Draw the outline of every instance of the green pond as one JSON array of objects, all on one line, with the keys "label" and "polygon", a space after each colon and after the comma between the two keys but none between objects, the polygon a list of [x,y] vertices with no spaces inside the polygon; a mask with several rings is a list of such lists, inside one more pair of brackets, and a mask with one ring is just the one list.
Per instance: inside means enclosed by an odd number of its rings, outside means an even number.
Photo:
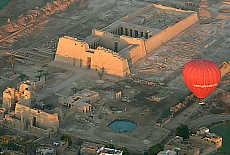
[{"label": "green pond", "polygon": [[210,131],[217,134],[218,135],[223,137],[223,147],[220,149],[218,151],[215,155],[229,155],[230,153],[230,133],[229,135],[230,127],[230,122],[225,122],[227,123],[222,123],[214,126],[212,127],[211,127]]},{"label": "green pond", "polygon": [[10,0],[0,0],[0,10],[7,5],[8,5],[9,1]]},{"label": "green pond", "polygon": [[109,128],[117,132],[123,133],[126,132],[134,131],[135,130],[137,125],[135,125],[137,124],[131,121],[125,120],[116,120],[114,121],[108,125]]}]

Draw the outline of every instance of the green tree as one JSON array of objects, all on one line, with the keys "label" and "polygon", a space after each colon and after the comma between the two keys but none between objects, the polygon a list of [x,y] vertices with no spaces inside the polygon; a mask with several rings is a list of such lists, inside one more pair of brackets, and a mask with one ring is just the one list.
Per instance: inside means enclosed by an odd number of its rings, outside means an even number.
[{"label": "green tree", "polygon": [[[148,149],[147,155],[157,155],[161,150],[162,152],[164,148],[163,144],[159,143],[156,144]],[[145,154],[146,154],[146,153],[145,152]]]},{"label": "green tree", "polygon": [[54,109],[54,105],[52,104],[46,104],[44,107],[47,109],[52,110],[50,109]]},{"label": "green tree", "polygon": [[1,154],[4,155],[11,155],[11,153],[7,151],[5,151]]},{"label": "green tree", "polygon": [[191,134],[196,134],[199,129],[199,127],[195,126],[194,125],[191,129]]},{"label": "green tree", "polygon": [[164,118],[169,118],[169,117],[171,114],[170,110],[171,109],[167,108],[163,110],[161,117]]},{"label": "green tree", "polygon": [[14,67],[15,59],[16,58],[12,55],[10,55],[8,60],[11,64],[12,68]]},{"label": "green tree", "polygon": [[13,73],[14,73],[14,70],[15,58],[13,55],[10,55],[8,60],[11,64]]},{"label": "green tree", "polygon": [[77,89],[76,87],[73,87],[71,88],[74,93],[75,94],[76,94],[78,90]]},{"label": "green tree", "polygon": [[98,75],[100,79],[101,80],[104,74],[102,72],[98,72]]},{"label": "green tree", "polygon": [[115,148],[113,144],[107,144],[106,143],[105,148],[108,148],[115,149]]},{"label": "green tree", "polygon": [[28,154],[32,154],[33,150],[35,150],[37,148],[37,144],[32,141],[34,140],[31,139],[29,139],[23,142],[23,145],[24,149],[23,147],[24,152]]},{"label": "green tree", "polygon": [[34,77],[38,78],[39,82],[42,76],[41,75],[37,75]]},{"label": "green tree", "polygon": [[47,76],[50,74],[48,72],[44,71],[42,75],[45,77],[45,82],[47,80]]},{"label": "green tree", "polygon": [[72,145],[72,140],[71,136],[67,135],[62,135],[60,138],[60,140],[68,141],[69,146]]},{"label": "green tree", "polygon": [[188,139],[189,137],[189,130],[187,125],[185,125],[181,124],[180,126],[176,128],[176,135],[179,136],[180,136],[184,139]]},{"label": "green tree", "polygon": [[0,64],[0,70],[3,66],[3,61],[1,59]]},{"label": "green tree", "polygon": [[119,148],[121,149],[119,150],[123,151],[122,155],[129,155],[130,154],[127,149],[126,147]]},{"label": "green tree", "polygon": [[22,81],[27,80],[25,79],[29,79],[30,78],[26,75],[22,73],[22,74],[19,75],[19,77],[21,80]]},{"label": "green tree", "polygon": [[41,69],[41,70],[36,71],[38,72],[40,76],[42,76],[42,72],[45,71]]},{"label": "green tree", "polygon": [[8,131],[5,125],[1,125],[3,126],[0,126],[0,140],[2,135],[3,136],[8,133]]}]

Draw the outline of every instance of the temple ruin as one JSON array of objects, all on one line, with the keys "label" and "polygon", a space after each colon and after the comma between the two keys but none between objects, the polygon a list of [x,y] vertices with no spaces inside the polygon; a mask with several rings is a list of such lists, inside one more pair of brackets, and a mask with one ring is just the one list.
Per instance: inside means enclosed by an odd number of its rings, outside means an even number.
[{"label": "temple ruin", "polygon": [[54,134],[57,133],[59,125],[59,120],[58,115],[57,113],[53,114],[50,114],[45,112],[38,109],[33,109],[29,107],[23,105],[19,103],[16,103],[15,110],[15,112],[14,113],[5,115],[5,117],[6,125],[9,127],[14,128],[21,131],[26,131],[30,133],[38,136],[42,136],[49,137]]},{"label": "temple ruin", "polygon": [[61,10],[65,10],[70,4],[74,2],[74,0],[56,0],[51,3],[47,3],[44,7],[40,8],[38,8],[38,7],[32,10],[29,10],[26,15],[23,15],[19,16],[16,22],[11,22],[5,25],[0,26],[0,42],[1,42],[5,39],[11,35],[31,26],[35,25],[35,24],[40,22],[56,12]]},{"label": "temple ruin", "polygon": [[86,67],[97,70],[100,70],[108,74],[119,76],[130,74],[132,65],[152,51],[194,24],[199,21],[197,12],[189,11],[167,7],[160,5],[152,4],[132,14],[126,16],[115,22],[100,30],[94,29],[91,35],[82,40],[80,40],[67,36],[60,38],[59,41],[55,57],[55,61],[60,62],[67,63],[73,66],[80,67]]},{"label": "temple ruin", "polygon": [[35,83],[37,82],[33,82],[26,80],[28,81],[24,81],[18,84],[17,89],[13,88],[6,88],[4,92],[3,93],[3,103],[2,107],[8,110],[13,110],[13,108],[17,102],[21,103],[21,104],[26,106],[31,107],[31,102],[35,100],[35,94],[36,88]]},{"label": "temple ruin", "polygon": [[26,131],[35,135],[40,136],[44,136],[49,137],[54,134],[57,133],[57,130],[59,126],[59,118],[57,113],[51,114],[45,112],[39,109],[32,108],[34,104],[36,101],[36,89],[40,87],[40,83],[28,81],[23,81],[18,84],[17,89],[7,87],[3,93],[3,102],[2,106],[5,111],[7,110],[9,112],[5,116],[4,120],[7,127],[14,128],[21,131]]}]

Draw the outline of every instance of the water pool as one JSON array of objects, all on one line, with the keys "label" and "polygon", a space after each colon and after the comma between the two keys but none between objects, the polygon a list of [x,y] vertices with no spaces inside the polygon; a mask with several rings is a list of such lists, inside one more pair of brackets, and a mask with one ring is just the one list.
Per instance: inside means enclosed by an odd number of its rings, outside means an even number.
[{"label": "water pool", "polygon": [[0,0],[0,10],[7,5],[8,5],[9,1],[10,0]]},{"label": "water pool", "polygon": [[116,120],[114,121],[107,126],[114,131],[122,133],[123,132],[130,132],[135,130],[137,126],[137,124],[131,121],[127,120]]}]

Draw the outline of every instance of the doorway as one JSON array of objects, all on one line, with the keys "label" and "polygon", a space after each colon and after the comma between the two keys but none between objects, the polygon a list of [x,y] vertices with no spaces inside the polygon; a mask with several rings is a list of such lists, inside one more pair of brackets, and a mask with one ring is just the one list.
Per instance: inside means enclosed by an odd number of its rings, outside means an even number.
[{"label": "doorway", "polygon": [[36,126],[36,117],[33,116],[32,122],[32,126]]},{"label": "doorway", "polygon": [[91,66],[91,57],[87,57],[87,66],[90,70]]},{"label": "doorway", "polygon": [[82,67],[82,59],[80,59],[80,67]]},{"label": "doorway", "polygon": [[114,52],[118,52],[118,42],[114,42]]}]

